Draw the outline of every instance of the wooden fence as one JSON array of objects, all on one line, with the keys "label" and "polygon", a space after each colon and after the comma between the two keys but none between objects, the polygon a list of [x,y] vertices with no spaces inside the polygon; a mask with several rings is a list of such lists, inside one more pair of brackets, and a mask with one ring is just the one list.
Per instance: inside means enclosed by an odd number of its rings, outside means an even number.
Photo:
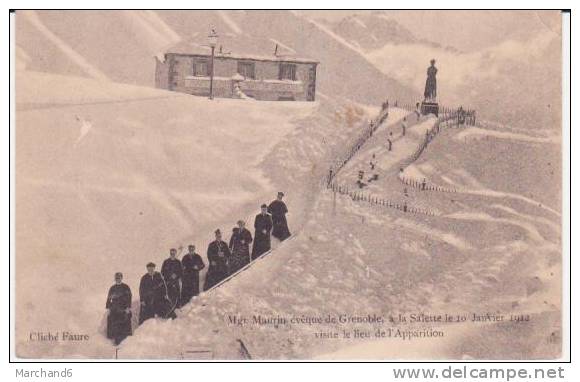
[{"label": "wooden fence", "polygon": [[368,139],[372,137],[374,133],[386,119],[388,116],[388,109],[383,108],[377,117],[371,121],[367,127],[362,132],[348,150],[346,150],[343,154],[338,156],[331,165],[325,180],[326,185],[329,186],[336,175],[348,162],[363,146]]},{"label": "wooden fence", "polygon": [[353,201],[367,203],[376,206],[396,209],[405,213],[420,214],[431,216],[436,216],[435,212],[425,209],[409,206],[406,201],[401,202],[397,202],[390,200],[377,197],[366,193],[356,189],[352,190],[347,186],[340,185],[334,182],[327,186],[329,190],[336,193],[349,196]]},{"label": "wooden fence", "polygon": [[[384,108],[378,118],[369,126],[344,155],[340,157],[330,169],[326,180],[328,189],[335,193],[351,197],[353,201],[364,202],[377,206],[391,208],[407,213],[435,216],[436,212],[407,205],[407,201],[399,202],[377,197],[356,189],[351,190],[348,186],[340,185],[334,181],[337,174],[360,149],[389,114]],[[403,170],[418,159],[434,138],[441,132],[450,128],[458,128],[471,124],[475,124],[475,111],[469,110],[452,109],[443,107],[435,124],[431,129],[427,130],[424,138],[412,154],[401,162],[401,173],[398,177],[403,184],[425,191],[434,191],[456,193],[457,189],[447,188],[427,183],[426,180],[420,181],[411,178],[407,178],[402,175]],[[415,111],[415,107],[408,105],[395,105],[411,112]]]},{"label": "wooden fence", "polygon": [[416,188],[423,191],[433,191],[451,193],[456,193],[459,191],[454,188],[448,188],[428,183],[425,181],[419,181],[415,179],[406,177],[403,175],[399,175],[399,180],[404,184],[413,188]]},{"label": "wooden fence", "polygon": [[403,175],[403,170],[416,161],[427,147],[430,142],[441,132],[450,128],[460,128],[464,126],[457,117],[457,113],[450,113],[445,116],[440,116],[433,128],[427,131],[424,139],[414,153],[402,162],[401,167],[401,171],[399,175],[399,180],[404,184],[425,191],[433,191],[453,193],[457,193],[459,189],[449,188],[427,183],[426,180],[420,181],[412,178],[408,178]]},{"label": "wooden fence", "polygon": [[[472,109],[465,109],[457,107],[450,107],[443,105],[439,105],[439,117],[447,118],[451,116],[454,118],[461,119],[461,122],[466,125],[473,126],[476,124],[476,111]],[[391,106],[401,108],[410,112],[420,112],[416,104],[406,103],[400,103],[397,101]],[[420,103],[419,106],[420,109]]]}]

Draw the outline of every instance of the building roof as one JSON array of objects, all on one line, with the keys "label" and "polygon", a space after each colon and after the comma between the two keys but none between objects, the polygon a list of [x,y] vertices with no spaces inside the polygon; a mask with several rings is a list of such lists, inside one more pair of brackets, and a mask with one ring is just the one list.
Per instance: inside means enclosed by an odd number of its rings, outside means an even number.
[{"label": "building roof", "polygon": [[[318,61],[308,58],[298,57],[296,53],[292,48],[273,39],[266,39],[249,37],[245,36],[237,38],[230,36],[224,36],[219,38],[215,51],[215,57],[238,59],[245,59],[261,61],[287,61],[301,63],[314,63],[318,64]],[[165,54],[192,55],[210,56],[211,49],[206,41],[202,39],[195,39],[187,41],[182,41],[169,48]],[[276,44],[278,47],[276,54],[274,54],[276,49]]]}]

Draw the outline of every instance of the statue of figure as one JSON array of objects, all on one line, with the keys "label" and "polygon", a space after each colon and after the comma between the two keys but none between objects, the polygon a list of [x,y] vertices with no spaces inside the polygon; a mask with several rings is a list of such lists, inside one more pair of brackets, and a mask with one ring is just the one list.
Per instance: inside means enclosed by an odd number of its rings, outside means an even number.
[{"label": "statue of figure", "polygon": [[425,87],[424,96],[425,100],[434,101],[437,96],[436,83],[436,79],[437,69],[435,66],[435,60],[433,59],[430,61],[431,65],[427,70],[427,78]]}]

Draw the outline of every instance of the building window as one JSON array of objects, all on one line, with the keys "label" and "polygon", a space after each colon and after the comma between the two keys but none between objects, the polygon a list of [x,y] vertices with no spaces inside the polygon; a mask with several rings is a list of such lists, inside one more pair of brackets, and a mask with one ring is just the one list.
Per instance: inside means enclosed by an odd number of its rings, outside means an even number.
[{"label": "building window", "polygon": [[281,65],[280,63],[279,75],[279,79],[282,80],[290,80],[295,81],[296,79],[296,66],[297,65],[293,64],[282,63]]},{"label": "building window", "polygon": [[255,79],[255,63],[253,62],[240,62],[239,60],[238,65],[238,73],[245,78],[254,79]]},{"label": "building window", "polygon": [[195,76],[202,77],[206,77],[210,75],[209,70],[209,65],[207,60],[194,60],[193,63],[193,75]]}]

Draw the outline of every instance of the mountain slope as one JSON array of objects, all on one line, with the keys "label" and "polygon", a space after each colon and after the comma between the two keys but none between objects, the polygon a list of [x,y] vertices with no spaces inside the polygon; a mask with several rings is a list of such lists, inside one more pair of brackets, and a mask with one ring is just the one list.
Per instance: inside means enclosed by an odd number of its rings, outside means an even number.
[{"label": "mountain slope", "polygon": [[[382,143],[390,131],[399,137],[401,112],[392,112],[391,118],[355,156],[348,165],[366,169],[373,153],[377,155],[382,183],[373,184],[371,194],[414,206],[423,205],[440,212],[438,216],[414,215],[323,191],[317,194],[302,232],[292,240],[285,242],[273,253],[217,290],[199,297],[183,309],[181,318],[171,322],[147,321],[120,349],[121,358],[179,358],[190,349],[205,349],[220,359],[241,359],[240,339],[254,359],[550,359],[560,356],[561,320],[561,246],[559,213],[509,198],[496,197],[491,193],[445,193],[409,188],[396,179],[401,159],[413,152],[418,139],[435,120],[426,120],[410,128],[406,136],[397,139],[395,151],[387,151]],[[461,142],[462,130],[450,129],[440,134],[423,153],[416,164],[430,182],[446,178],[466,183],[486,185],[488,191],[511,192],[526,197],[533,193],[540,200],[550,192],[559,192],[559,185],[548,176],[527,170],[513,177],[513,163],[524,162],[531,152],[539,159],[543,147],[535,142],[508,139],[497,146],[492,133],[490,140]],[[442,334],[437,337],[424,336],[376,338],[378,330],[434,331]],[[419,314],[465,316],[465,322],[410,322],[410,316]],[[501,314],[506,318],[500,322],[478,322],[471,319],[474,315]],[[355,177],[348,173],[337,176],[342,185],[355,189]],[[558,155],[558,143],[547,146],[550,159]],[[368,333],[368,337],[344,337],[343,331]],[[296,137],[281,144],[293,148],[300,147]],[[362,321],[376,315],[384,318],[384,323]],[[510,316],[529,316],[529,321],[511,321]],[[515,189],[511,185],[513,178],[526,187]],[[492,171],[500,166],[511,167],[512,171]],[[504,155],[506,145],[512,150],[511,158]],[[146,346],[155,340],[156,347]]]},{"label": "mountain slope", "polygon": [[[18,110],[16,144],[16,213],[18,217],[15,228],[18,253],[16,268],[17,320],[16,347],[20,357],[111,357],[111,346],[99,331],[106,295],[114,272],[121,271],[137,298],[139,277],[145,272],[144,265],[151,260],[160,265],[171,247],[181,248],[195,242],[199,254],[204,254],[214,230],[220,226],[227,239],[231,228],[239,218],[249,221],[260,205],[274,197],[279,185],[273,182],[262,160],[277,143],[296,129],[297,121],[317,113],[320,106],[317,102],[259,102],[219,99],[213,101],[171,92],[87,79],[24,72],[17,77]],[[83,343],[40,344],[28,340],[29,331],[36,330],[67,331],[89,334],[90,341]],[[297,214],[290,217],[290,224],[296,224]],[[39,95],[33,92],[35,85],[43,90]]]},{"label": "mountain slope", "polygon": [[[348,16],[336,22],[326,22],[335,33],[351,43],[359,47],[366,52],[370,52],[381,48],[387,44],[419,44],[430,47],[443,48],[440,44],[416,36],[413,32],[396,21],[395,14],[384,11],[375,11],[360,13]],[[445,50],[457,51],[456,49],[446,46]]]},{"label": "mountain slope", "polygon": [[[74,60],[47,37],[47,31],[55,36],[95,69],[112,81],[149,86],[154,84],[154,57],[178,41],[194,41],[205,45],[210,28],[215,28],[224,40],[235,40],[235,47],[244,45],[271,55],[276,41],[294,50],[298,56],[306,56],[320,61],[317,89],[324,94],[349,98],[358,101],[376,104],[386,98],[411,100],[416,98],[415,94],[405,86],[381,72],[360,52],[349,48],[314,22],[298,14],[285,11],[137,11],[37,11],[31,16],[24,10],[17,19],[17,44],[30,58],[28,65],[31,70],[65,74],[93,76],[91,72]],[[40,29],[30,22],[31,17],[37,19],[46,27]]]}]

